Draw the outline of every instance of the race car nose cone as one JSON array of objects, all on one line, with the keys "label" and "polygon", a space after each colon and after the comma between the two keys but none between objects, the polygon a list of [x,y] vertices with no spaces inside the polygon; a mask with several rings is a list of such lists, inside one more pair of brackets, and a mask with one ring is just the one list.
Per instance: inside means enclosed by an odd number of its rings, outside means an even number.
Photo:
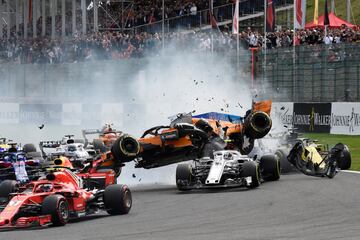
[{"label": "race car nose cone", "polygon": [[7,219],[1,219],[0,222],[0,226],[3,226],[9,224],[9,220]]}]

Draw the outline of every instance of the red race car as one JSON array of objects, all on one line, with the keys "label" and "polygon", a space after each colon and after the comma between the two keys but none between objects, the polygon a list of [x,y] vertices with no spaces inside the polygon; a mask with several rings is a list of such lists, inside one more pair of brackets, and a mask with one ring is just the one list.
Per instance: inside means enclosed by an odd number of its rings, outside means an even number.
[{"label": "red race car", "polygon": [[17,182],[10,180],[3,181],[0,185],[0,229],[16,228],[48,225],[61,226],[66,224],[68,220],[96,213],[100,210],[106,210],[110,215],[126,214],[130,211],[132,204],[132,197],[129,188],[125,185],[119,185],[115,184],[109,185],[104,188],[90,190],[84,187],[84,182],[82,177],[74,173],[70,168],[62,166],[56,166],[47,170],[47,174],[37,181],[33,181],[26,185],[18,187]]}]

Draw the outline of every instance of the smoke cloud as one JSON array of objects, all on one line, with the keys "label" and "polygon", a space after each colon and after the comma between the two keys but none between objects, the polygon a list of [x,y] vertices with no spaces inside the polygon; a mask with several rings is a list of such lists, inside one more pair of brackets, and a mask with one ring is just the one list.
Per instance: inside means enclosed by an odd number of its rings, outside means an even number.
[{"label": "smoke cloud", "polygon": [[[96,106],[109,103],[124,104],[123,110],[114,109],[113,114],[107,113],[105,122],[114,122],[117,128],[138,138],[148,128],[158,125],[170,124],[168,117],[181,112],[189,112],[195,110],[197,114],[208,112],[220,112],[238,115],[244,115],[246,110],[250,108],[252,99],[250,87],[250,75],[244,71],[250,66],[238,65],[234,61],[220,53],[189,52],[177,51],[175,47],[170,47],[155,56],[148,56],[144,65],[138,67],[134,74],[133,69],[127,73],[124,67],[119,70],[104,67],[103,71],[98,69],[93,71],[85,64],[80,64],[77,68],[73,67],[79,75],[83,75],[89,78],[88,84],[72,82],[64,87],[74,93],[89,93],[86,98],[79,98],[74,101],[80,104],[94,103],[92,110],[96,112]],[[54,123],[45,124],[44,128],[40,131],[35,124],[0,124],[0,134],[11,138],[18,142],[27,143],[37,143],[43,140],[59,140],[66,134],[74,134],[76,138],[81,138],[81,129],[89,127],[98,128],[102,127],[91,122],[87,125],[70,125],[66,126]],[[134,163],[128,163],[119,178],[119,182],[132,185],[139,184],[175,184],[175,165],[149,170],[134,168]],[[119,78],[126,78],[128,82],[119,89]],[[63,98],[69,104],[70,98]],[[123,116],[120,122],[118,116]],[[102,83],[107,86],[100,87]],[[117,122],[123,123],[117,126]]]}]

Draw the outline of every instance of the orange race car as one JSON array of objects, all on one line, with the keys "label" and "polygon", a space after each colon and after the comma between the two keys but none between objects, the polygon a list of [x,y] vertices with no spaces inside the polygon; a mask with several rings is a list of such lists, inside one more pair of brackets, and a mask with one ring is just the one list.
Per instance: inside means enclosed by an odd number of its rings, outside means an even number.
[{"label": "orange race car", "polygon": [[111,148],[112,157],[106,163],[107,165],[116,164],[121,164],[134,160],[137,168],[155,168],[183,161],[192,160],[204,157],[212,157],[212,153],[219,150],[230,149],[238,150],[244,155],[249,154],[253,148],[255,139],[264,137],[271,130],[272,122],[269,116],[272,102],[270,101],[254,102],[251,110],[248,110],[245,117],[241,117],[225,114],[215,113],[215,117],[209,117],[205,118],[192,116],[192,113],[184,114],[178,114],[171,122],[169,126],[157,126],[147,130],[144,133],[138,140],[126,134],[122,134],[113,144]]},{"label": "orange race car", "polygon": [[[114,128],[113,128],[112,124],[105,124],[105,126],[101,129],[90,129],[82,130],[82,133],[85,140],[85,147],[88,147],[90,144],[96,150],[102,153],[109,151],[111,146],[116,140],[116,139],[122,135],[122,131],[118,131]],[[91,143],[87,137],[87,135],[91,135],[94,134],[99,134],[99,136],[91,141]]]}]

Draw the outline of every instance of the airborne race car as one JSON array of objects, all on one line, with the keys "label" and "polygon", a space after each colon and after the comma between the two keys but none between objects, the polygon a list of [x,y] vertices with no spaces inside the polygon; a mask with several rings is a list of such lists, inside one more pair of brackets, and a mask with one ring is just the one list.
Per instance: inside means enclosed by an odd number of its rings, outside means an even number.
[{"label": "airborne race car", "polygon": [[67,224],[68,220],[96,213],[99,210],[106,210],[110,215],[126,214],[130,211],[132,204],[132,199],[130,189],[125,185],[109,185],[104,189],[85,189],[82,177],[72,172],[72,169],[61,166],[56,166],[52,169],[49,169],[46,175],[37,181],[33,181],[26,185],[19,187],[16,181],[6,180],[0,184],[0,229],[51,225],[60,226]]},{"label": "airborne race car", "polygon": [[300,171],[306,175],[318,177],[326,177],[332,178],[342,169],[349,169],[351,165],[351,157],[349,149],[345,144],[339,143],[329,150],[328,151],[328,147],[322,144],[318,144],[313,140],[307,139],[303,138],[305,139],[300,139],[295,143],[288,156],[288,161],[293,165]]},{"label": "airborne race car", "polygon": [[250,153],[254,146],[254,140],[265,136],[271,130],[271,120],[269,116],[271,108],[271,101],[265,101],[252,104],[252,109],[248,111],[242,122],[238,123],[233,123],[231,119],[227,121],[216,119],[210,119],[196,118],[189,114],[180,114],[171,122],[169,126],[158,126],[148,129],[138,140],[126,134],[121,135],[114,143],[111,148],[113,163],[117,162],[121,164],[135,160],[135,167],[149,169],[163,166],[189,160],[197,159],[205,157],[213,158],[213,152],[228,149],[237,149],[244,155]]},{"label": "airborne race car", "polygon": [[177,188],[181,191],[190,190],[194,188],[228,187],[240,187],[255,188],[259,186],[261,180],[272,181],[277,181],[280,177],[280,161],[272,155],[265,155],[258,161],[252,159],[247,156],[242,155],[237,151],[226,150],[224,151],[217,151],[213,153],[214,157],[213,159],[206,157],[196,160],[193,164],[178,164],[176,171],[176,182]]}]

